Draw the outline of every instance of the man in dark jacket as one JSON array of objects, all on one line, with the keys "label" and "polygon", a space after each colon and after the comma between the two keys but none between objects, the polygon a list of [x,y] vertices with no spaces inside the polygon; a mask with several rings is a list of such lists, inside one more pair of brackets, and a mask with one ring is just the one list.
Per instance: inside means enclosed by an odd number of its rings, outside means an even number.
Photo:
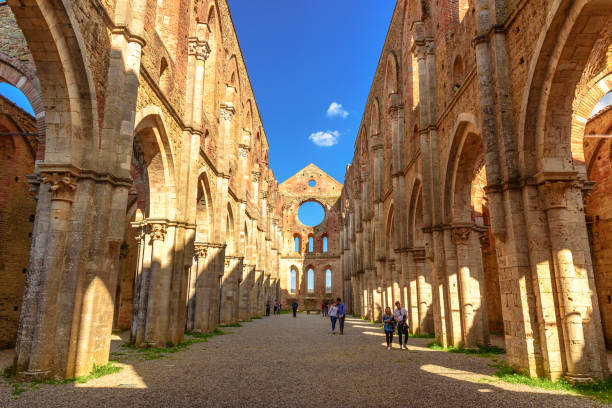
[{"label": "man in dark jacket", "polygon": [[292,304],[293,317],[295,318],[296,316],[298,305],[298,304],[295,300]]}]

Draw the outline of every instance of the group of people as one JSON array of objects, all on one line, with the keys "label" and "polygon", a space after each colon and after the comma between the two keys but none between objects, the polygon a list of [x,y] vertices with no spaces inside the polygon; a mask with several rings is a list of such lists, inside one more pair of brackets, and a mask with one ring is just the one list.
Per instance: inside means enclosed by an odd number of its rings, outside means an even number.
[{"label": "group of people", "polygon": [[406,309],[402,307],[399,301],[395,302],[396,309],[393,312],[390,307],[386,307],[382,317],[383,326],[386,337],[387,350],[391,349],[392,342],[394,333],[396,328],[398,333],[400,349],[408,349],[407,343],[408,337],[408,326]]},{"label": "group of people", "polygon": [[331,334],[336,334],[335,328],[337,322],[339,325],[339,334],[343,335],[346,312],[345,305],[340,298],[335,299],[329,307],[327,304],[323,304],[323,317],[328,316],[330,317],[332,329]]},{"label": "group of people", "polygon": [[[280,302],[276,300],[275,299],[273,306],[273,314],[276,315],[280,315],[281,313],[282,307]],[[268,301],[266,304],[266,316],[270,316],[270,304]]]}]

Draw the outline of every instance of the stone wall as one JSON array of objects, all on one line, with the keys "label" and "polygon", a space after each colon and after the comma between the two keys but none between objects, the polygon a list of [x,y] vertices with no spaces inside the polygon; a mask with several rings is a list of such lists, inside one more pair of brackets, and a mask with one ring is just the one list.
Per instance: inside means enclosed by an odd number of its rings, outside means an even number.
[{"label": "stone wall", "polygon": [[[610,29],[612,6],[601,7],[598,2],[526,1],[479,2],[465,0],[416,1],[398,0],[357,134],[353,160],[346,172],[342,197],[341,247],[344,275],[350,282],[356,314],[377,320],[384,307],[399,299],[408,308],[412,332],[433,332],[441,344],[470,347],[489,342],[489,333],[503,331],[510,365],[533,376],[604,379],[608,374],[600,312],[605,326],[608,319],[605,270],[606,244],[596,239],[608,230],[602,217],[608,191],[603,170],[610,158],[590,159],[595,142],[582,143],[586,126],[604,132],[596,117],[587,123],[589,113],[602,95],[611,90]],[[591,184],[588,180],[599,178],[588,200],[586,212],[592,227],[590,248],[583,199]],[[605,141],[598,149],[609,150]]]}]

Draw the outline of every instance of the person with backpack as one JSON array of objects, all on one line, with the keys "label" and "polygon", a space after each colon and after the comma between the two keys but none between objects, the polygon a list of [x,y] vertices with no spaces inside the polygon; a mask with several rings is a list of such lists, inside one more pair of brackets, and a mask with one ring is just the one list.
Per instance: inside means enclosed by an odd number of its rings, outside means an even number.
[{"label": "person with backpack", "polygon": [[[406,309],[402,307],[399,301],[396,301],[395,304],[396,308],[393,314],[395,322],[397,326],[400,348],[401,351],[403,346],[403,348],[408,349],[407,345],[408,335],[408,330],[407,313]],[[402,335],[404,337],[404,341],[402,344]]]},{"label": "person with backpack", "polygon": [[394,316],[392,312],[390,307],[386,307],[382,317],[383,324],[383,328],[385,333],[387,346],[387,350],[390,350],[392,346],[392,341],[395,328],[395,323]]}]

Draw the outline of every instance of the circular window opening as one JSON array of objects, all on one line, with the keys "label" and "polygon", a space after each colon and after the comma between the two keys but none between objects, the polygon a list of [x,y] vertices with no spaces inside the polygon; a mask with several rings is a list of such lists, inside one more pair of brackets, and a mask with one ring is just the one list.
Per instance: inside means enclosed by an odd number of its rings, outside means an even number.
[{"label": "circular window opening", "polygon": [[305,202],[299,207],[298,212],[298,218],[300,222],[304,225],[311,227],[318,226],[323,220],[325,215],[325,211],[322,205],[316,202]]},{"label": "circular window opening", "polygon": [[309,187],[315,187],[317,184],[315,180],[310,180],[308,183]]}]

